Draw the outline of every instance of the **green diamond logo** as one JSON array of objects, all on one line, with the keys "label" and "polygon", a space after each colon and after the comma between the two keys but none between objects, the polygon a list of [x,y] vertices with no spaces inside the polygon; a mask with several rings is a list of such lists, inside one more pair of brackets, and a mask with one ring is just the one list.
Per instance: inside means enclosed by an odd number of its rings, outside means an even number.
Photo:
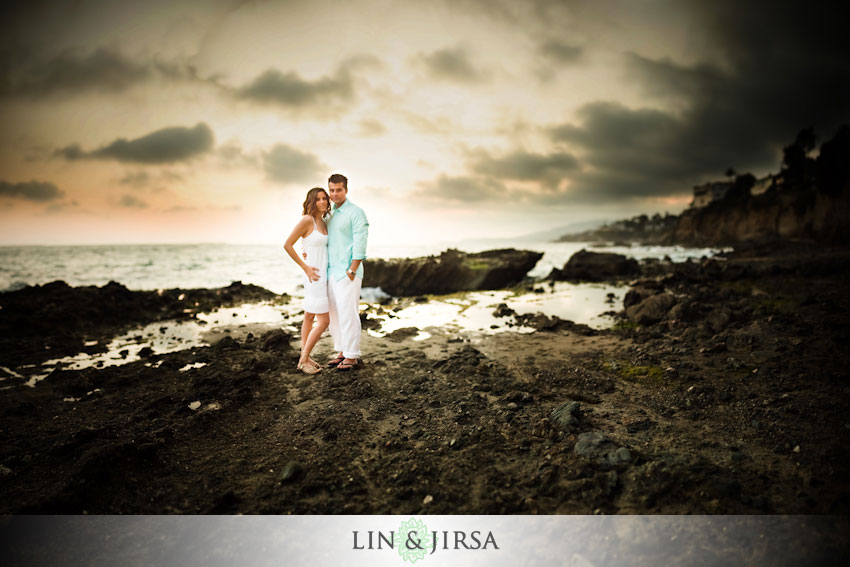
[{"label": "green diamond logo", "polygon": [[425,558],[429,544],[432,538],[426,526],[422,521],[411,517],[408,521],[403,521],[398,529],[399,539],[398,551],[403,560],[412,563]]}]

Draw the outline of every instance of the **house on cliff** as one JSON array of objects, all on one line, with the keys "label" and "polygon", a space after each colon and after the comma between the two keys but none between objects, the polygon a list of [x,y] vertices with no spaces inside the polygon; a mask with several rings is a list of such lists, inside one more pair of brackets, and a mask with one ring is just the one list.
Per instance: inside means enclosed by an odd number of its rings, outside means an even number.
[{"label": "house on cliff", "polygon": [[712,202],[723,198],[728,190],[732,187],[732,183],[728,181],[717,181],[713,182],[709,182],[693,187],[694,196],[689,208],[700,208],[705,206]]}]

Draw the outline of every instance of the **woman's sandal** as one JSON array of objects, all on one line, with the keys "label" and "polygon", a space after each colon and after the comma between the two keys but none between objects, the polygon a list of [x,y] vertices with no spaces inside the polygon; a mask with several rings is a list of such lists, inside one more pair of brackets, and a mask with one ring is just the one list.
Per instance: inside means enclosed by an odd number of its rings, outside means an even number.
[{"label": "woman's sandal", "polygon": [[330,368],[336,367],[342,363],[345,358],[344,355],[338,355],[336,358],[332,359],[327,363],[328,367],[332,367]]},{"label": "woman's sandal", "polygon": [[297,365],[297,369],[307,374],[315,374],[321,371],[321,368],[317,365],[312,364],[308,361],[304,361],[306,362],[301,362]]}]

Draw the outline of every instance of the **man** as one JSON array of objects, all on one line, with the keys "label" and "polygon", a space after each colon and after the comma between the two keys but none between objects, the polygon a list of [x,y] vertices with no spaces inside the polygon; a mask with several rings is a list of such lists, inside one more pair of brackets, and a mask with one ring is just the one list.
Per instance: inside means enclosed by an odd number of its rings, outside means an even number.
[{"label": "man", "polygon": [[359,314],[360,293],[364,271],[362,263],[365,259],[368,233],[368,221],[362,209],[347,199],[347,178],[340,174],[332,174],[328,180],[329,195],[332,203],[332,215],[328,223],[328,288],[330,331],[338,352],[336,357],[328,362],[328,366],[336,367],[337,371],[348,371],[359,367],[361,326]]}]

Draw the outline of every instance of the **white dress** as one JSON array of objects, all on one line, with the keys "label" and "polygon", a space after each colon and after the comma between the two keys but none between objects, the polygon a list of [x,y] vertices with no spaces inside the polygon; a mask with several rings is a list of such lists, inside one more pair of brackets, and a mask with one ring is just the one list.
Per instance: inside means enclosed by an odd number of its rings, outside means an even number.
[{"label": "white dress", "polygon": [[302,238],[302,251],[308,255],[304,261],[308,265],[319,269],[320,276],[317,281],[310,281],[306,274],[304,274],[304,312],[317,314],[329,312],[327,285],[327,276],[328,258],[327,251],[328,235],[323,234],[319,231],[314,217],[314,229],[310,234]]}]

